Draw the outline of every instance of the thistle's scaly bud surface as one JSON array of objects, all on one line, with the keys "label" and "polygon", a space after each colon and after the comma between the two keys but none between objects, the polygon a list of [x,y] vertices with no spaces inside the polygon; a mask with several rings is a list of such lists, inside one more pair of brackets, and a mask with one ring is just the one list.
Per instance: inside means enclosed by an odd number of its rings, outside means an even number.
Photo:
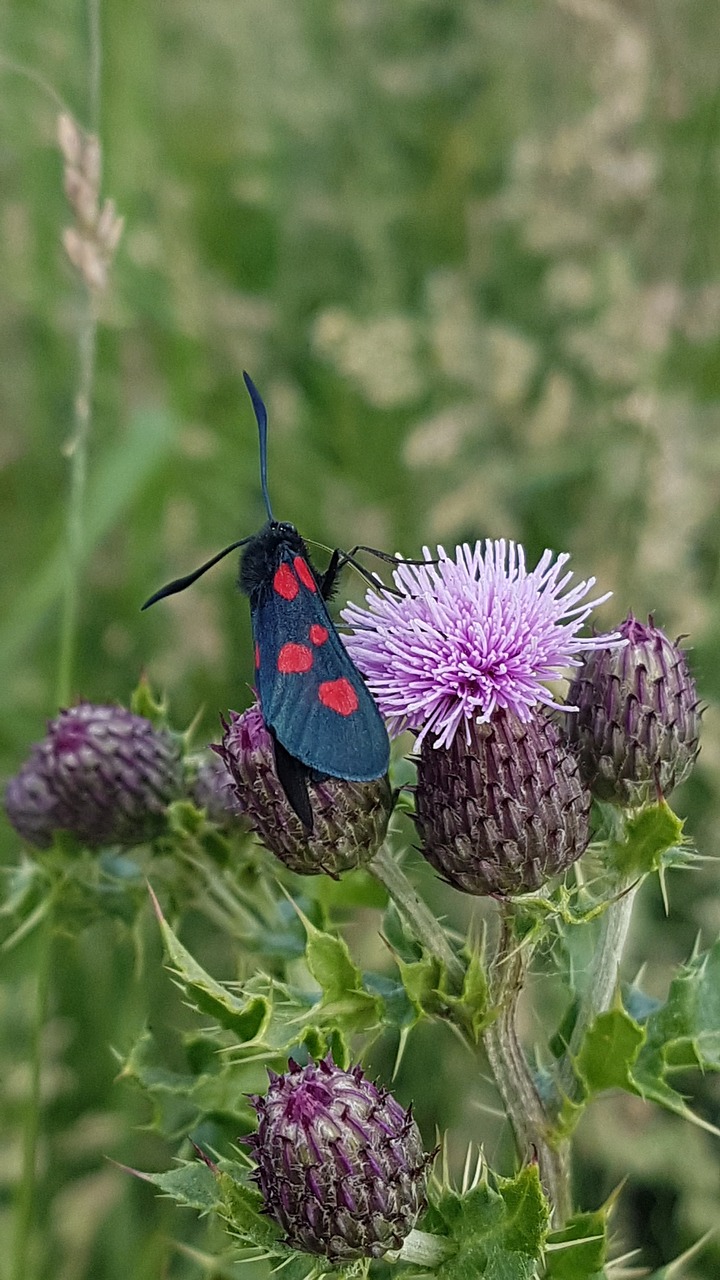
[{"label": "thistle's scaly bud surface", "polygon": [[566,715],[566,734],[578,757],[583,778],[597,797],[631,807],[668,795],[688,774],[699,751],[700,710],[696,688],[682,650],[650,621],[644,625],[630,614],[618,630],[628,645],[619,649],[603,649],[589,653],[577,672],[568,693],[568,704],[579,709]]},{"label": "thistle's scaly bud surface", "polygon": [[325,873],[334,876],[365,864],[374,856],[384,839],[392,806],[392,797],[387,779],[383,778],[368,783],[354,782],[331,778],[308,785],[314,820],[314,832],[309,835],[289,804],[276,773],[272,743],[258,706],[253,706],[241,715],[231,711],[221,745],[215,748],[233,777],[242,812],[262,841],[291,871],[307,875]]},{"label": "thistle's scaly bud surface", "polygon": [[468,722],[470,741],[458,732],[448,748],[434,748],[427,738],[423,743],[418,768],[416,807],[423,854],[442,876],[457,889],[477,895],[510,895],[536,890],[543,882],[569,867],[587,847],[590,797],[581,783],[577,762],[565,745],[558,728],[539,710],[530,721],[523,722],[510,712],[499,712],[487,723]]},{"label": "thistle's scaly bud surface", "polygon": [[167,732],[155,728],[150,721],[123,708],[82,703],[62,712],[48,724],[47,736],[34,746],[26,763],[7,785],[5,801],[8,817],[21,836],[39,848],[49,847],[56,831],[67,831],[92,849],[107,844],[136,845],[162,832],[166,806],[182,793],[182,771],[179,746]]},{"label": "thistle's scaly bud surface", "polygon": [[292,1248],[340,1262],[361,1257],[379,1257],[401,1246],[425,1206],[425,1187],[428,1158],[424,1155],[419,1131],[411,1115],[388,1092],[369,1081],[358,1066],[347,1072],[335,1066],[330,1057],[302,1068],[291,1060],[286,1075],[271,1074],[267,1096],[251,1098],[258,1115],[258,1131],[249,1141],[258,1164],[254,1175],[263,1196],[266,1210],[284,1230],[286,1242]]},{"label": "thistle's scaly bud surface", "polygon": [[233,778],[223,760],[215,753],[194,761],[193,775],[189,784],[189,794],[194,803],[205,810],[209,820],[220,826],[234,826],[243,815],[243,810],[237,795],[237,791]]}]

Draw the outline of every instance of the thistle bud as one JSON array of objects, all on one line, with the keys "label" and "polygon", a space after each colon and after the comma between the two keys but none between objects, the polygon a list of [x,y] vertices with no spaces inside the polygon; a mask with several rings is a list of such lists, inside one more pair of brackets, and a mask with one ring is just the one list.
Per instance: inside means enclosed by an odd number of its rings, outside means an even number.
[{"label": "thistle bud", "polygon": [[388,1091],[373,1084],[357,1065],[348,1072],[338,1068],[329,1056],[321,1062],[302,1067],[290,1060],[288,1072],[279,1076],[271,1073],[267,1096],[250,1099],[258,1115],[258,1131],[248,1140],[258,1164],[254,1174],[269,1214],[284,1229],[287,1246],[303,1252],[322,1255],[336,1263],[358,1258],[377,1258],[401,1246],[425,1206],[425,1183],[429,1158],[423,1154],[421,1138],[410,1111],[403,1109]]},{"label": "thistle bud", "polygon": [[192,773],[187,785],[190,797],[198,807],[204,809],[209,820],[219,826],[234,826],[243,814],[233,778],[223,760],[215,753],[195,759],[191,763]]},{"label": "thistle bud", "polygon": [[696,688],[683,651],[655,626],[651,617],[645,625],[629,614],[618,630],[627,643],[623,648],[601,649],[587,654],[568,691],[568,705],[579,708],[566,716],[566,734],[577,755],[583,779],[598,798],[629,807],[656,800],[658,795],[667,796],[689,773],[699,750],[700,710]]},{"label": "thistle bud", "polygon": [[57,831],[67,831],[92,849],[107,844],[136,845],[162,832],[166,806],[182,793],[182,771],[179,746],[169,733],[155,728],[151,722],[120,707],[83,703],[63,711],[49,723],[46,737],[33,746],[29,759],[7,785],[5,804],[9,820],[22,837],[35,846],[46,849]]},{"label": "thistle bud", "polygon": [[536,890],[544,881],[568,868],[587,848],[590,799],[581,782],[577,762],[565,745],[559,730],[542,712],[523,722],[510,712],[498,712],[487,722],[468,721],[469,743],[461,729],[447,748],[435,748],[425,738],[419,759],[416,808],[423,853],[445,880],[462,891],[478,895],[510,895]]},{"label": "thistle bud", "polygon": [[264,844],[292,871],[307,875],[325,873],[334,876],[366,864],[376,853],[385,836],[392,806],[392,797],[387,778],[365,783],[329,778],[319,782],[310,782],[308,788],[314,823],[313,833],[309,834],[291,807],[277,776],[271,737],[265,726],[260,708],[256,705],[241,714],[231,712],[221,744],[215,748],[234,779],[238,802],[245,816]]}]

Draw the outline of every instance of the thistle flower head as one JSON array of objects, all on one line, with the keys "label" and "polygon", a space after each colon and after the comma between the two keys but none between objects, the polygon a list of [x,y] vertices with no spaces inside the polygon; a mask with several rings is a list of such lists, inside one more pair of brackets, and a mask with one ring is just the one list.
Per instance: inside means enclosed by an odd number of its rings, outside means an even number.
[{"label": "thistle flower head", "polygon": [[285,1232],[286,1244],[299,1251],[322,1255],[335,1262],[377,1257],[400,1247],[424,1207],[427,1158],[423,1152],[421,1138],[412,1116],[385,1090],[367,1079],[358,1065],[347,1072],[334,1065],[331,1056],[302,1068],[292,1060],[285,1075],[271,1074],[267,1096],[250,1099],[258,1115],[258,1132],[246,1141],[253,1149],[257,1164],[254,1175],[263,1196],[265,1208]]},{"label": "thistle flower head", "polygon": [[292,871],[308,875],[326,873],[334,876],[365,864],[374,856],[385,836],[392,806],[392,795],[386,777],[367,783],[328,778],[321,781],[309,781],[308,790],[314,822],[313,832],[309,835],[290,805],[277,775],[272,741],[259,707],[255,705],[241,714],[230,712],[221,744],[214,748],[232,777],[239,809],[265,845]]},{"label": "thistle flower head", "polygon": [[162,832],[166,806],[182,794],[182,771],[180,747],[171,735],[122,707],[82,703],[60,712],[48,725],[46,737],[34,745],[27,761],[7,785],[5,801],[8,818],[21,836],[39,848],[49,847],[56,831],[67,831],[91,849],[107,844],[135,845]]},{"label": "thistle flower head", "polygon": [[630,613],[618,629],[626,644],[622,650],[602,648],[588,655],[576,674],[569,691],[569,699],[578,709],[566,717],[566,734],[578,757],[582,776],[598,798],[631,807],[656,800],[659,794],[666,796],[687,776],[699,751],[700,709],[697,692],[684,652],[650,620],[644,625]]},{"label": "thistle flower head", "polygon": [[436,747],[449,746],[462,725],[466,742],[470,742],[472,723],[486,724],[498,710],[510,713],[523,723],[529,720],[535,705],[557,706],[545,683],[563,675],[568,667],[578,665],[581,652],[619,643],[617,635],[582,637],[578,634],[593,609],[609,597],[604,595],[588,600],[596,579],[592,578],[572,584],[573,573],[564,569],[570,556],[546,550],[534,569],[527,570],[523,548],[515,542],[490,541],[457,547],[454,560],[439,546],[437,562],[421,566],[400,564],[393,574],[400,596],[367,592],[367,608],[350,605],[341,614],[352,630],[344,640],[394,734],[406,728],[418,730],[418,745],[431,733]]},{"label": "thistle flower head", "polygon": [[470,724],[470,742],[458,733],[448,748],[435,750],[426,738],[419,757],[416,799],[417,822],[424,855],[446,881],[465,893],[506,896],[537,890],[546,880],[565,870],[585,851],[589,837],[590,794],[583,785],[577,761],[545,711],[540,707],[526,723],[510,712],[498,711],[488,723]]}]

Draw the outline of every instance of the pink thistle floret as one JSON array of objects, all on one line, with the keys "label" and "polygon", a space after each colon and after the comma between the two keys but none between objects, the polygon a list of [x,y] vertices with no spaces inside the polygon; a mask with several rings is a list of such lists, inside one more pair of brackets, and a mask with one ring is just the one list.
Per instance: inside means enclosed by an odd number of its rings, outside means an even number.
[{"label": "pink thistle floret", "polygon": [[536,705],[559,707],[545,683],[566,675],[568,668],[579,666],[581,652],[625,643],[618,633],[583,637],[578,634],[593,609],[608,599],[611,592],[587,601],[596,580],[592,577],[572,585],[573,571],[564,571],[570,555],[546,550],[533,570],[527,571],[523,546],[503,539],[459,546],[452,560],[440,546],[435,564],[427,547],[423,549],[428,565],[400,564],[393,574],[398,595],[368,591],[365,608],[350,604],[340,614],[352,630],[344,639],[353,660],[362,672],[393,735],[407,729],[418,730],[418,746],[429,733],[435,734],[435,747],[449,746],[462,724],[469,743],[471,723],[488,722],[496,711],[505,710],[527,723]]}]

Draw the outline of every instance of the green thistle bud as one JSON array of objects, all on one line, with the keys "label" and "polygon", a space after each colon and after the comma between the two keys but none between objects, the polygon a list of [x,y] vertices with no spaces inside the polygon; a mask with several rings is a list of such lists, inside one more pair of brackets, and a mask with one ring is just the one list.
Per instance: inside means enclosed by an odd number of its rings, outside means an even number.
[{"label": "green thistle bud", "polygon": [[421,1137],[410,1112],[402,1108],[388,1091],[371,1083],[358,1065],[347,1072],[334,1065],[330,1056],[322,1061],[302,1068],[291,1060],[286,1075],[271,1073],[267,1096],[250,1099],[258,1115],[258,1133],[247,1140],[258,1162],[254,1174],[269,1214],[285,1232],[286,1245],[303,1252],[322,1255],[336,1263],[358,1258],[377,1258],[400,1247],[425,1207],[426,1170],[430,1160],[423,1152]]},{"label": "green thistle bud", "polygon": [[467,721],[470,742],[461,727],[447,748],[434,748],[427,738],[423,741],[418,767],[416,809],[423,854],[447,882],[467,893],[509,896],[538,889],[544,881],[568,868],[587,848],[590,799],[581,782],[577,762],[567,748],[557,727],[541,712],[524,723],[510,712],[498,712],[486,723]]},{"label": "green thistle bud", "polygon": [[577,755],[584,780],[598,798],[629,807],[657,800],[659,795],[666,796],[687,777],[697,755],[701,715],[696,688],[683,651],[655,626],[651,617],[645,626],[630,613],[618,631],[627,642],[623,648],[603,649],[588,653],[568,691],[567,703],[579,709],[566,715],[566,734]]},{"label": "green thistle bud", "polygon": [[386,777],[367,783],[353,782],[332,778],[308,784],[314,823],[313,833],[309,835],[289,804],[276,773],[272,742],[257,704],[240,715],[231,711],[221,745],[214,747],[234,779],[238,803],[245,817],[265,845],[292,871],[307,875],[326,873],[335,876],[368,863],[384,841],[392,805],[392,796]]},{"label": "green thistle bud", "polygon": [[8,818],[20,835],[32,844],[43,849],[51,844],[56,831],[67,831],[92,849],[108,844],[136,845],[162,832],[166,806],[183,792],[180,748],[170,734],[124,708],[81,703],[60,713],[48,726],[47,737],[33,746],[29,759],[7,785],[5,803]]}]

